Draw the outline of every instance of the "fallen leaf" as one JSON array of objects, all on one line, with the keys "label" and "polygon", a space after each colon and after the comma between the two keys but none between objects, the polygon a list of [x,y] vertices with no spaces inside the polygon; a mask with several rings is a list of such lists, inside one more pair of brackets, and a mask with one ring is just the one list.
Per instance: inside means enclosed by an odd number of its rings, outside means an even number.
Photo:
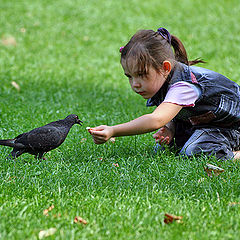
[{"label": "fallen leaf", "polygon": [[176,223],[180,223],[183,221],[180,221],[184,218],[181,216],[176,216],[171,214],[165,213],[164,223],[168,224],[173,222],[174,221],[178,222]]},{"label": "fallen leaf", "polygon": [[2,44],[6,46],[16,46],[16,41],[14,37],[12,36],[6,36],[8,37],[3,37],[2,40]]},{"label": "fallen leaf", "polygon": [[79,216],[76,216],[74,219],[74,223],[81,223],[86,225],[87,223],[88,222]]},{"label": "fallen leaf", "polygon": [[103,161],[103,158],[101,157],[97,159],[99,159],[99,160]]},{"label": "fallen leaf", "polygon": [[206,166],[205,168],[204,166],[204,169],[208,176],[210,176],[210,177],[214,175],[217,176],[225,171],[224,170],[224,169],[221,168],[217,166],[215,166],[211,164],[207,163]]},{"label": "fallen leaf", "polygon": [[53,217],[56,218],[60,218],[61,217],[61,213],[57,213],[59,214],[54,214]]},{"label": "fallen leaf", "polygon": [[89,37],[88,36],[84,36],[83,39],[85,41],[89,41]]},{"label": "fallen leaf", "polygon": [[15,181],[17,177],[15,176],[11,176],[13,177],[9,177],[8,180],[9,182],[14,183],[15,183]]},{"label": "fallen leaf", "polygon": [[240,202],[230,202],[229,205],[230,206],[232,207],[240,205]]},{"label": "fallen leaf", "polygon": [[83,143],[81,142],[86,142],[87,139],[86,138],[82,138],[80,142]]},{"label": "fallen leaf", "polygon": [[12,81],[11,84],[16,90],[20,91],[20,86],[14,81]]},{"label": "fallen leaf", "polygon": [[40,22],[36,22],[32,25],[36,27],[39,26],[40,26]]},{"label": "fallen leaf", "polygon": [[48,214],[51,210],[52,212],[52,210],[54,207],[54,205],[51,205],[51,206],[43,211],[43,215],[48,216],[49,216]]},{"label": "fallen leaf", "polygon": [[26,31],[26,29],[25,28],[21,28],[20,31],[20,32],[25,33]]},{"label": "fallen leaf", "polygon": [[41,230],[39,233],[39,239],[42,239],[49,236],[53,235],[57,230],[56,228],[50,228],[46,230]]}]

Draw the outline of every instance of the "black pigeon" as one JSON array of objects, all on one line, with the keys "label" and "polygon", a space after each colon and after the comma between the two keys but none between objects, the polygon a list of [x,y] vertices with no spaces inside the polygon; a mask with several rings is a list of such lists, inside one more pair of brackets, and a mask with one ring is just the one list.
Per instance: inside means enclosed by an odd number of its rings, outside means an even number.
[{"label": "black pigeon", "polygon": [[71,114],[64,119],[52,122],[48,124],[38,128],[36,128],[30,131],[19,135],[13,139],[0,140],[0,145],[8,146],[13,148],[13,150],[10,155],[14,158],[20,157],[19,156],[24,153],[29,153],[33,155],[37,158],[42,159],[44,154],[49,151],[56,148],[62,144],[66,138],[71,128],[75,124],[80,124],[80,126],[82,122],[77,115]]}]

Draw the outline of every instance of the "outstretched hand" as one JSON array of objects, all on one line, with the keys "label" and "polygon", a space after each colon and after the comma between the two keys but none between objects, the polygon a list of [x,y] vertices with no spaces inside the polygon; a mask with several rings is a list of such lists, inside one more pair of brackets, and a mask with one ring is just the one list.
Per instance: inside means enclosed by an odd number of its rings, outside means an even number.
[{"label": "outstretched hand", "polygon": [[174,133],[173,135],[173,132],[166,126],[163,127],[158,130],[160,131],[158,131],[154,134],[153,135],[154,140],[155,138],[156,143],[158,143],[162,145],[163,144],[167,144],[167,145],[172,141]]},{"label": "outstretched hand", "polygon": [[102,125],[100,126],[92,128],[90,128],[89,127],[88,132],[92,135],[94,143],[97,144],[102,144],[106,142],[113,136],[113,132],[112,127],[106,125]]}]

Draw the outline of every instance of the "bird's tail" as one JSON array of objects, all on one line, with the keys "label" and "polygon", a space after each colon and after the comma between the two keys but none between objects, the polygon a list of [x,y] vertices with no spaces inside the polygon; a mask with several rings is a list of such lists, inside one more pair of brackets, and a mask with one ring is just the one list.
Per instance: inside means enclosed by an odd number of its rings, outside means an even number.
[{"label": "bird's tail", "polygon": [[4,140],[0,140],[0,145],[6,146],[13,147],[15,146],[15,142],[14,144],[15,140],[13,139],[8,139]]}]

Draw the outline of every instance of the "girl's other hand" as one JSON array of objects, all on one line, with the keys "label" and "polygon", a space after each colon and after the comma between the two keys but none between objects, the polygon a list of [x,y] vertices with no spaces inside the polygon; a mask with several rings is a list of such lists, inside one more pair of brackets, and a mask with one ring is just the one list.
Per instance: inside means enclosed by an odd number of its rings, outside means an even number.
[{"label": "girl's other hand", "polygon": [[161,128],[154,134],[153,135],[154,140],[155,138],[156,143],[158,143],[162,145],[164,144],[168,144],[172,141],[173,137],[173,132],[166,126],[165,126]]},{"label": "girl's other hand", "polygon": [[113,135],[113,131],[111,126],[102,125],[100,126],[88,129],[89,133],[92,135],[94,143],[97,144],[102,144],[108,141]]}]

